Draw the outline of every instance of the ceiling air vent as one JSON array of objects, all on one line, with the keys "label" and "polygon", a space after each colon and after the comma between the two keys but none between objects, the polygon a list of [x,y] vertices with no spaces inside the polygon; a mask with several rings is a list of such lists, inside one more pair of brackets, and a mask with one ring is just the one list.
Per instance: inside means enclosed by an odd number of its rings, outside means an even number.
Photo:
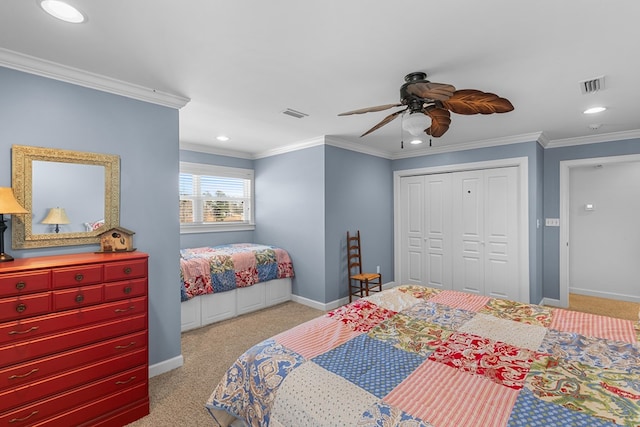
[{"label": "ceiling air vent", "polygon": [[303,118],[308,116],[308,114],[298,111],[288,108],[286,110],[282,111],[283,114],[288,115],[292,117],[299,118]]},{"label": "ceiling air vent", "polygon": [[600,90],[604,89],[604,76],[599,77],[579,82],[582,94],[594,93]]}]

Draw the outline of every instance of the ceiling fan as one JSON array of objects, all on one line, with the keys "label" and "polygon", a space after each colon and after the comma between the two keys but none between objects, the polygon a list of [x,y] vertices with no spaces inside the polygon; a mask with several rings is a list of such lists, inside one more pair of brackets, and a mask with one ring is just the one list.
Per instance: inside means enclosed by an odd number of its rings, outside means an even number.
[{"label": "ceiling fan", "polygon": [[396,107],[405,107],[387,116],[373,127],[361,135],[362,138],[394,120],[398,116],[407,114],[403,118],[402,127],[413,135],[418,136],[423,132],[433,137],[440,137],[448,130],[451,122],[450,112],[465,115],[503,113],[512,111],[514,108],[510,101],[495,94],[472,89],[457,90],[451,84],[435,83],[426,80],[426,73],[420,72],[414,72],[405,76],[405,82],[400,89],[400,103],[380,105],[341,113],[339,116],[381,111]]}]

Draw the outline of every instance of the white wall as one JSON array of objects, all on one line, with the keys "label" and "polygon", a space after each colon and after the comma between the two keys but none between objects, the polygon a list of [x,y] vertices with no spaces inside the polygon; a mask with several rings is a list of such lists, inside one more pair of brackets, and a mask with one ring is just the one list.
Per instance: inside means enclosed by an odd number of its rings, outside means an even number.
[{"label": "white wall", "polygon": [[[635,162],[613,163],[575,167],[570,170],[570,200],[569,228],[570,238],[569,261],[569,292],[613,298],[640,301],[640,160]],[[585,209],[585,204],[593,204],[593,210],[589,211]]]}]

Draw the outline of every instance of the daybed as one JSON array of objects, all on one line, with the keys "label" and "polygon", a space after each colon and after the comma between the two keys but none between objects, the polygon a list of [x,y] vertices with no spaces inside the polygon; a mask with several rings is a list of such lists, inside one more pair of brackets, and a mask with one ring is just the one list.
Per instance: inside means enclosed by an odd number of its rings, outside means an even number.
[{"label": "daybed", "polygon": [[291,282],[294,272],[290,256],[284,249],[266,245],[247,243],[238,243],[208,247],[181,249],[180,254],[181,330],[185,331],[290,300],[291,296]]},{"label": "daybed", "polygon": [[640,424],[640,359],[638,343],[639,324],[630,321],[444,290],[415,286],[399,286],[356,301],[273,337],[251,348],[237,359],[214,389],[205,406],[219,425],[238,424],[238,418],[253,426],[483,426],[636,426]]}]

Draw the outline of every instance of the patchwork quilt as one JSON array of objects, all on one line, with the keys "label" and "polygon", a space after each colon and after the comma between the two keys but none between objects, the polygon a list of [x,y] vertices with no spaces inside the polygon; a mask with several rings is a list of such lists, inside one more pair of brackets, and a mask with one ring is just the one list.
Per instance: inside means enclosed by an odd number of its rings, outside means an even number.
[{"label": "patchwork quilt", "polygon": [[269,280],[293,277],[294,273],[292,262],[287,251],[281,248],[266,245],[247,243],[239,243],[216,246],[185,249],[180,250],[180,280],[181,300],[184,301],[198,295],[227,291],[240,287],[245,287]]},{"label": "patchwork quilt", "polygon": [[416,286],[399,286],[356,301],[266,340],[248,350],[231,366],[206,402],[206,407],[219,425],[226,425],[236,416],[252,426],[427,426],[448,427],[471,426],[640,426],[640,328],[637,322],[445,290]]}]

